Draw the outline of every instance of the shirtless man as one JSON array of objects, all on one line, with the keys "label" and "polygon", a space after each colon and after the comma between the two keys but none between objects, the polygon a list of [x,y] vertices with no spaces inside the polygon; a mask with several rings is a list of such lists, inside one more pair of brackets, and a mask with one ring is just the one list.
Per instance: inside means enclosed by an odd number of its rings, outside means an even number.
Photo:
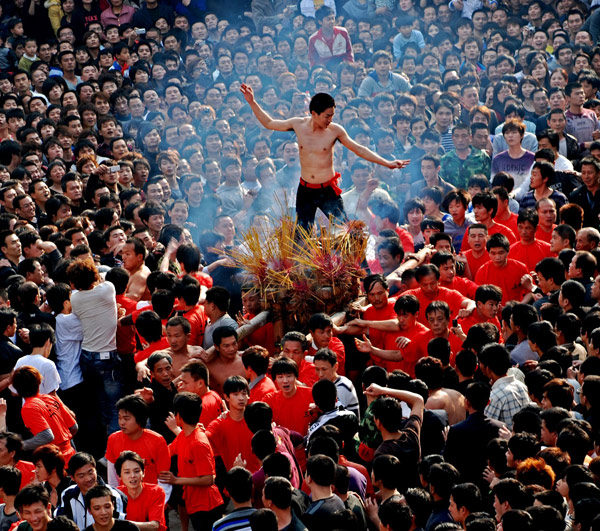
[{"label": "shirtless man", "polygon": [[424,357],[418,361],[415,367],[415,373],[416,377],[424,381],[429,386],[429,395],[424,407],[430,410],[445,410],[448,416],[449,426],[465,420],[466,416],[464,397],[461,393],[455,390],[442,387],[442,380],[443,370],[441,361],[432,357]]},{"label": "shirtless man", "polygon": [[169,344],[169,348],[158,352],[167,353],[172,359],[172,372],[175,379],[180,376],[182,367],[193,358],[198,358],[203,360],[207,359],[207,354],[202,347],[189,345],[188,342],[191,336],[191,324],[183,317],[177,316],[169,319],[166,326],[166,337]]},{"label": "shirtless man", "polygon": [[346,220],[341,192],[338,183],[341,176],[334,171],[333,147],[337,141],[365,160],[382,165],[390,169],[401,169],[409,164],[409,160],[387,160],[352,140],[342,126],[332,122],[335,111],[335,100],[327,93],[318,93],[312,98],[309,107],[311,117],[295,117],[284,120],[273,120],[256,102],[252,88],[243,83],[240,89],[259,122],[267,129],[278,131],[294,131],[297,137],[300,153],[301,177],[296,200],[296,209],[299,225],[308,230],[312,226],[317,208],[321,209],[327,216],[331,215],[342,222]]},{"label": "shirtless man", "polygon": [[236,375],[244,377],[246,374],[245,367],[242,361],[241,354],[238,350],[238,338],[236,330],[232,327],[226,326],[215,328],[213,335],[215,354],[207,363],[208,368],[211,376],[211,387],[223,397],[223,385],[228,377]]},{"label": "shirtless man", "polygon": [[125,296],[137,301],[144,300],[150,300],[151,296],[146,283],[147,278],[150,273],[150,269],[145,265],[146,249],[142,241],[136,238],[129,238],[126,242],[121,253],[124,268],[129,272],[130,276]]}]

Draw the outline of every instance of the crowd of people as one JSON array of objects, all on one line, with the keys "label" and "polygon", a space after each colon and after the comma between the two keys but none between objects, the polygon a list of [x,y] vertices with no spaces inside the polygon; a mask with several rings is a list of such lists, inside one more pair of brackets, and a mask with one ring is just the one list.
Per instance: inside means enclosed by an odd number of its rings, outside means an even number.
[{"label": "crowd of people", "polygon": [[[600,48],[600,4],[583,0],[298,0],[145,0],[6,0],[0,10],[0,531],[125,531],[342,530],[595,531],[600,529]],[[361,298],[351,305],[342,323],[321,312],[281,335],[256,280],[231,257],[249,250],[249,229],[267,247],[285,215],[309,233],[332,221],[363,227],[367,238]]]}]

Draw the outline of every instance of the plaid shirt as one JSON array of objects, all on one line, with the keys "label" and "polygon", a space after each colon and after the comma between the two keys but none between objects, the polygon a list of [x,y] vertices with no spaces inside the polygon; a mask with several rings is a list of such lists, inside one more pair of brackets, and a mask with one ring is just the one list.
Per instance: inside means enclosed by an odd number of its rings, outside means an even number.
[{"label": "plaid shirt", "polygon": [[513,415],[530,403],[527,386],[510,374],[499,379],[492,386],[489,403],[485,410],[485,415],[491,418],[504,422],[510,430],[512,428],[513,420]]}]

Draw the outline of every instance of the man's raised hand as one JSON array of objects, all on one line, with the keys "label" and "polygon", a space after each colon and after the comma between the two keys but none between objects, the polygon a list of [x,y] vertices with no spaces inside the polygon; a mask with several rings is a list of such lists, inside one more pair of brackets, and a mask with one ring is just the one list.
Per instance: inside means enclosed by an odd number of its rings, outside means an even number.
[{"label": "man's raised hand", "polygon": [[390,169],[400,169],[404,168],[409,165],[411,161],[409,160],[393,160],[395,161],[390,161],[385,165]]},{"label": "man's raised hand", "polygon": [[240,92],[241,92],[248,103],[253,103],[255,100],[253,90],[249,85],[243,84],[240,87]]}]

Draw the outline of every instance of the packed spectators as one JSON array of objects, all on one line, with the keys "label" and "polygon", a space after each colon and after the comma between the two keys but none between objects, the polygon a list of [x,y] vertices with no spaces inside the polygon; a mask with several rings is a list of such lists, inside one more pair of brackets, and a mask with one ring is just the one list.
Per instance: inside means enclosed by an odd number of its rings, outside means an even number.
[{"label": "packed spectators", "polygon": [[[298,0],[126,0],[4,0],[0,10],[0,531],[127,531],[340,530],[597,531],[600,525],[600,2],[579,0]],[[265,245],[286,216],[310,233],[333,221],[364,227],[367,239],[361,294],[341,321],[321,312],[295,327],[282,328],[255,279],[233,257],[250,251],[249,230]]]}]

